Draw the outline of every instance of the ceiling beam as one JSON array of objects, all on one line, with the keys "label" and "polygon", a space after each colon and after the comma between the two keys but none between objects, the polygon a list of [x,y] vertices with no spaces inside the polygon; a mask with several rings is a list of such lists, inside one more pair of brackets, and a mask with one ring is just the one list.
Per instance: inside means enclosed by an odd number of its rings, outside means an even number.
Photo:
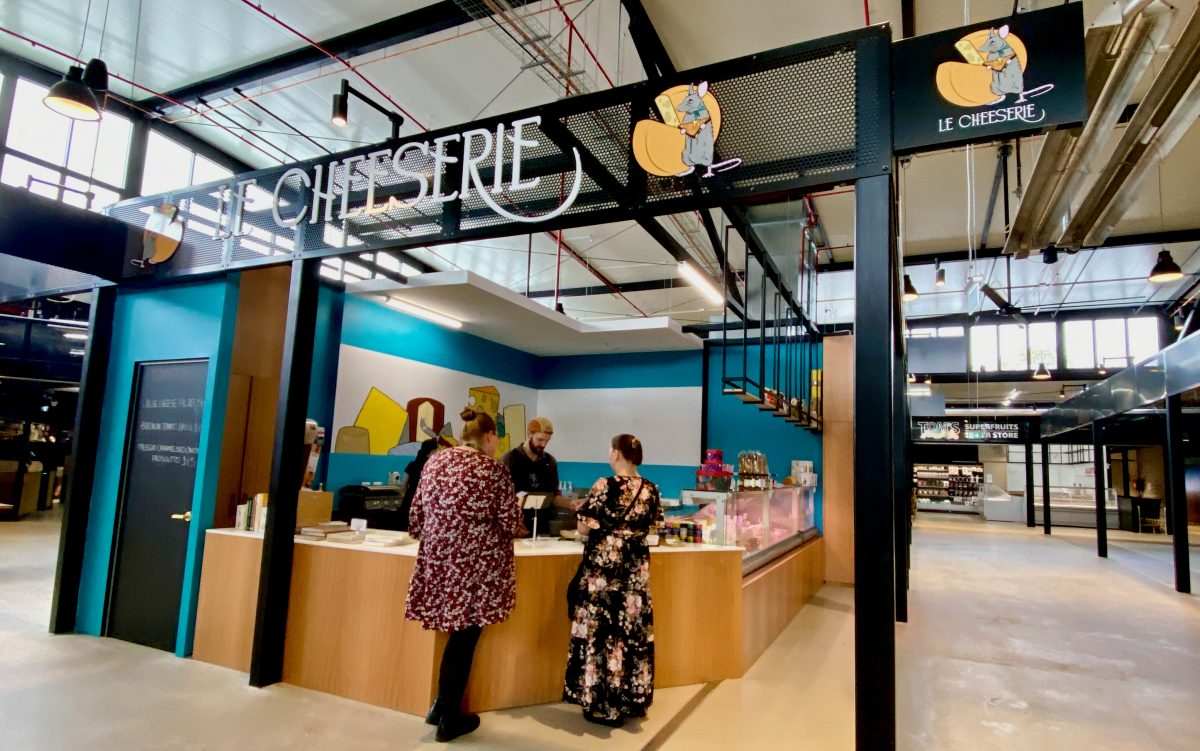
[{"label": "ceiling beam", "polygon": [[[1080,250],[1115,249],[1137,246],[1193,242],[1200,242],[1200,227],[1186,229],[1124,235],[1109,237],[1100,246],[1083,248]],[[904,256],[903,262],[905,267],[910,267],[968,260],[972,254],[966,250],[953,250]],[[822,264],[819,268],[819,273],[825,273],[854,270],[853,261],[845,261]],[[1004,256],[1003,248],[983,248],[975,251],[974,256],[977,260],[988,260]],[[1060,256],[1067,254],[1067,250],[1059,250]]]},{"label": "ceiling beam", "polygon": [[676,69],[654,25],[640,0],[621,0],[629,17],[628,29],[648,79],[658,78],[676,73]]},{"label": "ceiling beam", "polygon": [[[263,83],[303,73],[329,63],[330,58],[326,51],[346,60],[470,23],[475,22],[457,3],[450,0],[441,1],[319,42],[321,49],[308,45],[165,92],[173,99],[187,103],[194,103],[200,98],[214,97],[232,93],[234,88]],[[142,107],[160,107],[164,102],[155,96],[138,102]],[[508,0],[508,4],[515,8],[529,4],[533,0]]]}]

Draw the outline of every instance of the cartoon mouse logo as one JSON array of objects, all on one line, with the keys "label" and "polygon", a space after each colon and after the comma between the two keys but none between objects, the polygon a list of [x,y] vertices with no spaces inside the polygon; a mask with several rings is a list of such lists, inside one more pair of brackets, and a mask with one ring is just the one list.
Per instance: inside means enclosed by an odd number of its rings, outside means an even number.
[{"label": "cartoon mouse logo", "polygon": [[1045,84],[1029,90],[1024,89],[1024,75],[1028,65],[1028,52],[1024,43],[1007,25],[980,30],[963,37],[953,45],[966,62],[953,61],[942,63],[937,67],[936,78],[937,88],[942,97],[953,104],[964,107],[992,106],[1004,102],[1010,94],[1016,96],[1015,104],[1024,103],[1030,97],[1041,95],[1053,89],[1054,84]]},{"label": "cartoon mouse logo", "polygon": [[680,85],[667,90],[654,99],[662,120],[643,119],[635,125],[632,144],[635,158],[640,166],[649,173],[660,176],[684,176],[694,173],[698,166],[706,168],[701,176],[707,178],[742,164],[740,157],[715,162],[715,145],[721,129],[721,109],[707,82],[703,81],[698,84]]}]

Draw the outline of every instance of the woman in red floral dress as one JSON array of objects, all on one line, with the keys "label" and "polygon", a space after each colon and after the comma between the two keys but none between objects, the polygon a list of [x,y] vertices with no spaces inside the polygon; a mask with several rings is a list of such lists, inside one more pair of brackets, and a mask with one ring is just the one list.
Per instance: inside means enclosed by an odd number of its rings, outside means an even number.
[{"label": "woman in red floral dress", "polygon": [[662,515],[658,487],[640,476],[637,468],[642,462],[642,445],[636,437],[624,433],[613,438],[609,461],[615,475],[597,481],[576,513],[582,530],[589,531],[575,589],[568,593],[572,625],[563,699],[581,706],[588,721],[619,728],[627,717],[643,717],[653,698],[654,668],[653,614],[649,588],[650,563],[646,535]]},{"label": "woman in red floral dress", "polygon": [[494,458],[499,442],[496,425],[490,415],[467,408],[460,415],[464,422],[462,445],[432,455],[424,467],[410,514],[410,533],[421,541],[407,597],[406,619],[420,621],[425,628],[449,633],[440,668],[438,696],[425,721],[438,726],[436,740],[444,742],[473,731],[480,725],[478,715],[464,713],[461,708],[475,648],[484,626],[505,621],[515,604],[515,585],[513,540],[522,530],[522,515],[508,470]]}]

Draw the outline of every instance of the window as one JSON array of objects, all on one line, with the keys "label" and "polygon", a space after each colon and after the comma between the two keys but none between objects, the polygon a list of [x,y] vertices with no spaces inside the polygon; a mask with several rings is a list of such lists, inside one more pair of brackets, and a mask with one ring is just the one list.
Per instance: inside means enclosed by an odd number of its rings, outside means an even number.
[{"label": "window", "polygon": [[943,338],[962,338],[965,334],[965,328],[962,326],[944,326],[937,329],[937,336]]},{"label": "window", "polygon": [[1159,331],[1159,321],[1156,317],[1127,318],[1129,353],[1132,363],[1141,362],[1159,351],[1160,338]]},{"label": "window", "polygon": [[1044,364],[1049,371],[1058,369],[1057,340],[1057,324],[1053,322],[1041,322],[1028,325],[1029,353],[1029,364],[1031,369],[1036,368],[1038,364]]},{"label": "window", "polygon": [[151,132],[148,137],[142,184],[142,195],[162,193],[189,186],[191,180],[193,153],[177,143],[155,132]]},{"label": "window", "polygon": [[1018,324],[1005,324],[999,326],[999,368],[1003,371],[1021,371],[1029,369],[1028,354],[1028,345],[1025,328]]},{"label": "window", "polygon": [[1096,351],[1098,360],[1097,367],[1122,369],[1129,364],[1128,357],[1126,325],[1125,319],[1101,319],[1095,321],[1095,337]]},{"label": "window", "polygon": [[21,78],[14,87],[14,99],[0,180],[7,184],[28,189],[39,195],[80,207],[99,210],[119,200],[125,182],[132,130],[131,120],[105,111],[98,122],[75,121],[48,110],[42,101],[49,89]]},{"label": "window", "polygon": [[1063,330],[1066,365],[1067,369],[1091,369],[1096,367],[1095,346],[1095,339],[1092,320],[1073,320],[1063,323]]},{"label": "window", "polygon": [[232,178],[235,173],[200,155],[196,155],[190,185],[199,185]]},{"label": "window", "polygon": [[994,372],[999,370],[998,360],[997,329],[996,325],[977,325],[970,328],[970,339],[971,369],[976,372]]}]

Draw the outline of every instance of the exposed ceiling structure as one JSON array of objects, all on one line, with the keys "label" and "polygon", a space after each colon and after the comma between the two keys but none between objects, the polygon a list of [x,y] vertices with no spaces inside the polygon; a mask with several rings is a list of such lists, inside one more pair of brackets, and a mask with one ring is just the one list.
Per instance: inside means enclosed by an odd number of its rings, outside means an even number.
[{"label": "exposed ceiling structure", "polygon": [[[70,56],[102,56],[117,79],[112,92],[257,168],[307,159],[388,138],[387,118],[352,98],[346,128],[330,124],[330,103],[343,78],[383,107],[404,115],[403,136],[638,81],[665,68],[685,69],[877,23],[890,23],[899,39],[908,7],[913,32],[921,34],[1004,16],[1014,9],[1010,0],[974,0],[966,4],[952,0],[869,0],[864,4],[787,0],[535,0],[381,0],[280,2],[157,0],[48,0],[0,5],[0,49],[63,72]],[[970,276],[980,276],[1023,309],[1049,309],[1170,303],[1191,289],[1191,278],[1157,289],[1144,280],[1158,250],[1167,247],[1188,274],[1200,273],[1200,203],[1194,199],[1194,166],[1200,156],[1200,127],[1192,123],[1168,153],[1154,157],[1135,196],[1108,236],[1111,248],[1062,255],[1055,265],[1044,265],[1036,254],[1025,260],[995,258],[1006,243],[1005,225],[1016,220],[1047,139],[1042,135],[1021,139],[1003,160],[999,143],[919,155],[904,164],[896,179],[904,210],[901,246],[922,298],[905,311],[913,317],[969,312],[981,305],[968,290]],[[583,321],[669,316],[682,325],[706,323],[721,312],[677,276],[678,261],[688,258],[717,276],[726,234],[730,266],[738,273],[747,265],[745,249],[724,211],[662,217],[654,227],[631,222],[546,234],[419,248],[408,252],[433,271],[469,271],[552,308],[556,291],[567,315]],[[843,188],[788,202],[751,207],[746,215],[781,268],[791,268],[808,226],[829,271],[821,274],[815,320],[840,324],[853,319],[854,190]],[[1160,41],[1128,100],[1133,104],[1154,93],[1152,82],[1184,34],[1190,8],[1180,8],[1164,24]],[[1093,161],[1100,166],[1117,150],[1127,125],[1119,124],[1101,138]],[[1085,0],[1083,13],[1089,25],[1116,4],[1103,0]],[[934,289],[932,259],[944,259],[949,284]],[[1058,0],[1020,0],[1019,11],[1047,7]]]}]

